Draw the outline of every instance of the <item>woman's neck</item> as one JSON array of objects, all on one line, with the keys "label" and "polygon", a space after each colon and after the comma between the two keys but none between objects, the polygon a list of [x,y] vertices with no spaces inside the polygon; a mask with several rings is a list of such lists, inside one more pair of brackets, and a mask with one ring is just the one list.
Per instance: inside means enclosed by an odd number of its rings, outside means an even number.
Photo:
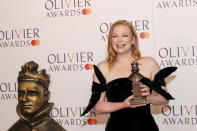
[{"label": "woman's neck", "polygon": [[131,54],[132,53],[127,53],[123,54],[119,54],[117,55],[116,64],[129,64],[133,62],[134,60],[134,59]]}]

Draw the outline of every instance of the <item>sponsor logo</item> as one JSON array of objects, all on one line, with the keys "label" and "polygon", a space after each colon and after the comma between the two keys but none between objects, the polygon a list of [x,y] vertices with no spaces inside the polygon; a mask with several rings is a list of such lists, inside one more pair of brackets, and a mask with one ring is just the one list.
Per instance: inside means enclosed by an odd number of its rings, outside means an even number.
[{"label": "sponsor logo", "polygon": [[45,0],[44,7],[46,11],[45,19],[46,18],[58,18],[66,17],[83,16],[90,15],[92,12],[91,8],[92,4],[92,0]]},{"label": "sponsor logo", "polygon": [[81,116],[83,112],[85,109],[85,107],[55,107],[51,109],[50,114],[57,122],[63,126],[65,126],[65,128],[69,126],[79,126],[81,127],[87,125],[93,125],[97,124],[97,121],[93,112],[89,111],[91,112],[85,115],[86,116]]},{"label": "sponsor logo", "polygon": [[29,47],[36,46],[40,45],[39,34],[39,29],[37,28],[27,28],[23,29],[18,29],[4,30],[0,30],[0,48],[12,48]]},{"label": "sponsor logo", "polygon": [[158,55],[160,59],[159,63],[161,67],[174,66],[180,67],[181,66],[193,66],[197,65],[197,45],[189,45],[191,46],[187,45],[189,46],[178,46],[174,47],[176,46],[170,47],[163,47],[158,50]]},{"label": "sponsor logo", "polygon": [[[146,39],[150,37],[150,33],[148,32],[150,29],[150,25],[151,27],[149,20],[145,20],[146,19],[142,20],[137,20],[131,21],[131,22],[139,36],[139,38],[144,39]],[[99,32],[101,33],[100,40],[98,41],[104,42],[108,40],[108,35],[110,28],[112,24],[112,22],[104,22],[100,24],[99,27]]]},{"label": "sponsor logo", "polygon": [[143,39],[149,38],[150,37],[150,33],[148,32],[141,32],[140,34],[140,38]]},{"label": "sponsor logo", "polygon": [[76,52],[58,53],[52,53],[47,56],[47,61],[49,64],[48,71],[51,72],[66,71],[68,72],[73,71],[77,71],[92,70],[94,65],[90,64],[94,62],[94,53],[90,51],[87,52]]},{"label": "sponsor logo", "polygon": [[88,118],[87,123],[89,125],[96,125],[98,122],[96,118]]}]

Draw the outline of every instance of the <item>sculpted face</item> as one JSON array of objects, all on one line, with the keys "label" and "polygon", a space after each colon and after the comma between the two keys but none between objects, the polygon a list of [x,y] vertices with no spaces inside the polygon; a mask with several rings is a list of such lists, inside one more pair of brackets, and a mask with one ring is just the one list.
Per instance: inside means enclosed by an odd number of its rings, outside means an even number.
[{"label": "sculpted face", "polygon": [[29,115],[27,114],[31,114],[35,112],[45,103],[47,99],[45,93],[46,93],[42,85],[35,83],[37,82],[25,81],[21,81],[23,82],[19,82],[18,89],[18,100],[20,107],[20,108],[22,112],[23,113]]}]

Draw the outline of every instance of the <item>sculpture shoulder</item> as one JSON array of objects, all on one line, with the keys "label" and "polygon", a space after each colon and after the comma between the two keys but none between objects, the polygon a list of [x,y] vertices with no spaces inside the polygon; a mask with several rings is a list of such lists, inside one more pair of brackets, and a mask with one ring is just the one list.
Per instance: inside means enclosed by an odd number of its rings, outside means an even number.
[{"label": "sculpture shoulder", "polygon": [[49,116],[45,118],[46,119],[34,127],[36,129],[42,129],[42,131],[67,131],[58,123],[50,116]]},{"label": "sculpture shoulder", "polygon": [[19,130],[25,131],[29,131],[30,130],[30,126],[26,123],[28,122],[23,121],[25,120],[20,119],[15,123],[13,123],[15,124],[11,126],[8,130],[9,131],[21,131]]},{"label": "sculpture shoulder", "polygon": [[46,131],[66,131],[63,127],[52,118],[48,117],[44,117],[47,118],[40,123],[36,125],[35,125],[32,127],[29,126],[28,122],[25,121],[21,119],[16,122],[10,129],[7,130],[10,131],[30,131],[32,129]]}]

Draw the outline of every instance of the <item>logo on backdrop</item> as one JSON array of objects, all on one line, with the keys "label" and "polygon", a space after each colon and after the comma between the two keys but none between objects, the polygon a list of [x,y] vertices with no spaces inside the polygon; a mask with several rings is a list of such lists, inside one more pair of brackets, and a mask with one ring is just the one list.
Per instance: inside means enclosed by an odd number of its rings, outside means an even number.
[{"label": "logo on backdrop", "polygon": [[164,9],[179,8],[193,7],[197,6],[197,0],[164,0],[160,1],[157,1],[156,4],[156,9]]},{"label": "logo on backdrop", "polygon": [[46,13],[45,17],[48,18],[58,18],[67,17],[82,16],[86,16],[91,14],[92,12],[91,8],[92,2],[92,0],[45,0],[44,7],[46,11]]},{"label": "logo on backdrop", "polygon": [[197,65],[197,45],[189,45],[187,46],[165,47],[160,48],[158,51],[158,55],[160,59],[159,63],[160,65],[160,67],[175,66],[179,67],[182,66],[193,66]]},{"label": "logo on backdrop", "polygon": [[39,34],[39,29],[37,28],[25,28],[21,29],[17,29],[5,30],[0,30],[0,48],[14,48],[29,47],[36,46],[40,45]]},{"label": "logo on backdrop", "polygon": [[[149,20],[133,20],[135,21],[131,21],[131,22],[135,29],[138,34],[139,38],[144,39],[148,39],[150,36],[149,29],[150,31],[150,25],[151,27]],[[99,41],[104,42],[106,42],[108,39],[108,34],[111,26],[113,22],[104,22],[100,24],[99,27],[99,31],[101,34],[101,35],[99,39]]]},{"label": "logo on backdrop", "polygon": [[166,105],[162,107],[162,111],[163,119],[162,124],[165,125],[187,125],[185,126],[197,125],[197,105],[174,105],[168,106],[170,105]]},{"label": "logo on backdrop", "polygon": [[69,126],[78,126],[82,127],[86,125],[95,125],[97,124],[97,120],[94,114],[94,113],[91,112],[85,115],[86,116],[81,116],[82,113],[85,109],[85,107],[54,107],[50,112],[50,114],[57,122],[63,126],[65,126],[65,128]]},{"label": "logo on backdrop", "polygon": [[47,61],[49,64],[48,71],[51,72],[55,72],[66,71],[68,72],[73,71],[77,71],[92,70],[94,65],[90,64],[94,62],[94,53],[90,51],[88,52],[75,52],[57,53],[52,53],[47,56]]},{"label": "logo on backdrop", "polygon": [[9,82],[5,81],[7,82],[0,82],[0,101],[4,101],[15,100],[17,101],[18,100],[17,97],[17,83],[15,82]]}]

